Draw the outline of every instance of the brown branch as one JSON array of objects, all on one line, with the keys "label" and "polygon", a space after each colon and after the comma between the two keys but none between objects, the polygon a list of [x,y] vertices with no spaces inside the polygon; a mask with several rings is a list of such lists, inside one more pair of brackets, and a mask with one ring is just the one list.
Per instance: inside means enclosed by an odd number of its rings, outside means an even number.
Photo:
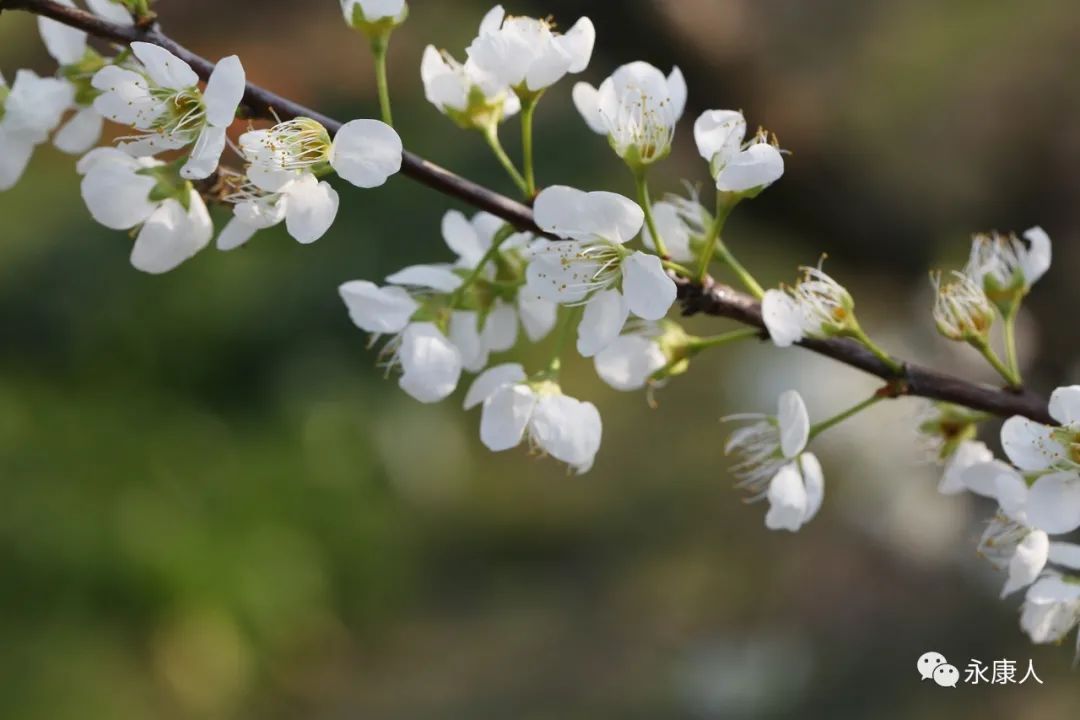
[{"label": "brown branch", "polygon": [[[860,344],[844,339],[808,340],[799,343],[807,349],[889,381],[898,393],[949,402],[1000,416],[1023,415],[1040,422],[1051,423],[1045,398],[1029,392],[1018,392],[977,384],[907,362],[903,376],[899,377]],[[17,9],[48,17],[85,31],[94,36],[122,43],[142,41],[160,45],[188,63],[204,80],[212,72],[214,64],[171,40],[155,25],[145,28],[120,26],[103,20],[92,14],[48,0],[0,0],[0,10]],[[529,207],[457,175],[406,150],[403,155],[402,173],[437,191],[499,216],[519,229],[540,233]],[[764,329],[760,306],[752,297],[710,279],[702,286],[677,278],[684,315],[703,314],[731,319],[743,324]],[[334,133],[341,127],[340,122],[253,84],[248,83],[243,103],[252,116],[271,119],[276,115],[283,119],[304,116],[317,120]]]}]

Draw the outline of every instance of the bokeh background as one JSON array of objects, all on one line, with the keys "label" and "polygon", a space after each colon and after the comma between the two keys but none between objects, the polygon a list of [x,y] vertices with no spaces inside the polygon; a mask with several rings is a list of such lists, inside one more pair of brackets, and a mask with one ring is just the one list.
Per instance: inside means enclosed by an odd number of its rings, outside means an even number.
[{"label": "bokeh background", "polygon": [[[765,531],[761,505],[745,506],[725,468],[723,414],[772,409],[778,390],[798,388],[818,419],[866,395],[874,381],[805,353],[749,344],[712,353],[658,395],[659,407],[603,387],[587,362],[570,362],[566,391],[597,402],[605,422],[604,445],[593,472],[580,478],[519,451],[492,456],[477,441],[478,416],[460,411],[460,395],[435,407],[417,405],[384,379],[337,298],[336,285],[352,278],[378,279],[407,263],[448,258],[439,236],[439,218],[454,203],[401,177],[372,192],[344,187],[341,217],[329,236],[306,248],[275,230],[230,255],[210,249],[165,278],[144,276],[128,266],[129,238],[94,225],[81,203],[72,159],[42,147],[23,183],[0,198],[0,717],[16,719],[358,718],[405,719],[1074,718],[1080,698],[1072,647],[1031,647],[1016,625],[1019,599],[997,600],[1002,579],[973,550],[991,507],[969,498],[936,495],[936,473],[913,430],[916,400],[882,405],[819,440],[828,486],[823,513],[796,536]],[[571,22],[588,13],[599,27],[597,50],[585,78],[597,83],[618,65],[637,58],[684,69],[691,96],[672,157],[655,174],[656,191],[707,179],[688,132],[698,111],[739,107],[792,150],[785,178],[731,219],[728,242],[764,282],[776,283],[828,252],[828,269],[854,291],[865,328],[898,354],[992,381],[970,353],[949,347],[932,333],[927,268],[960,266],[971,231],[1044,226],[1055,240],[1055,266],[1033,294],[1022,327],[1030,381],[1042,391],[1078,379],[1076,200],[1080,195],[1080,11],[1071,0],[964,0],[519,2],[508,10]],[[161,0],[157,6],[169,33],[205,56],[240,54],[252,80],[344,119],[377,115],[370,60],[360,38],[343,27],[336,2]],[[512,191],[478,136],[461,132],[424,101],[417,66],[428,41],[462,58],[486,4],[416,0],[390,51],[395,115],[408,148],[486,184]],[[633,193],[629,175],[573,111],[568,80],[547,95],[536,120],[540,181]],[[1033,661],[1044,685],[943,689],[918,680],[915,659],[933,648],[962,668],[971,659]],[[52,72],[29,16],[8,11],[0,19],[0,67],[10,79],[18,66]],[[726,330],[724,320],[693,321],[700,334]],[[515,123],[502,133],[512,155],[519,151]]]}]

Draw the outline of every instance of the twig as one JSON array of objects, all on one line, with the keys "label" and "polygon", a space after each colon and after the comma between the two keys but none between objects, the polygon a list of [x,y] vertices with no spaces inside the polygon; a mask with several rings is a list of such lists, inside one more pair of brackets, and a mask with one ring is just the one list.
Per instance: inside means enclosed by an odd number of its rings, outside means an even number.
[{"label": "twig", "polygon": [[[899,395],[904,394],[949,402],[1000,416],[1021,415],[1040,422],[1052,423],[1045,398],[1029,392],[1014,391],[981,385],[906,362],[902,379],[863,346],[848,340],[828,340],[806,340],[799,344],[807,349],[889,381]],[[164,34],[156,24],[145,28],[113,24],[87,12],[48,0],[0,0],[0,10],[22,10],[48,17],[98,37],[122,43],[142,41],[160,45],[188,63],[204,80],[212,71],[215,64],[180,45]],[[529,207],[453,173],[406,150],[403,155],[402,173],[435,190],[502,218],[520,230],[543,234],[536,225]],[[731,319],[746,325],[763,329],[760,304],[750,296],[706,277],[702,285],[676,277],[685,315],[704,314]],[[283,120],[303,116],[318,120],[333,134],[342,126],[340,122],[253,84],[248,83],[243,102],[252,116],[271,120],[275,114]]]}]

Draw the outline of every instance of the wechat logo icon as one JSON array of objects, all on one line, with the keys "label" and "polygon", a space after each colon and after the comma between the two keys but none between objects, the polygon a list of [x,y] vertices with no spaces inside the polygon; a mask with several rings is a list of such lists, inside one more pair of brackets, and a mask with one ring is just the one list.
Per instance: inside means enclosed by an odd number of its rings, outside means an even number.
[{"label": "wechat logo icon", "polygon": [[945,657],[940,653],[931,651],[923,654],[917,661],[917,669],[922,680],[932,680],[941,687],[955,687],[959,681],[959,672],[956,667],[948,663]]}]

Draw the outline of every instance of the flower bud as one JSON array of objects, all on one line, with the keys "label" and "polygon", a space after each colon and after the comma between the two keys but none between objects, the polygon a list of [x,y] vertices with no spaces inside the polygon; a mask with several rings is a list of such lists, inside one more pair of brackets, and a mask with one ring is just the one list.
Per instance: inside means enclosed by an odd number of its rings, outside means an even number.
[{"label": "flower bud", "polygon": [[936,293],[933,315],[938,331],[945,337],[951,340],[983,345],[988,341],[989,333],[994,320],[994,309],[985,292],[969,276],[959,272],[953,272],[951,281],[943,284],[942,276],[940,272],[930,275]]}]

